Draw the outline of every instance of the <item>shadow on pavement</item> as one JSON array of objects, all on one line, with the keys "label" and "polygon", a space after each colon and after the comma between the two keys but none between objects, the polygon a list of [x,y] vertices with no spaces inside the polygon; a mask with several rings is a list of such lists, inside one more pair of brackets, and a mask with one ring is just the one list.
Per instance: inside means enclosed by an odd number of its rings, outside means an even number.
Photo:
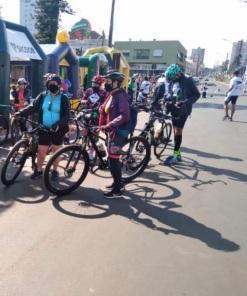
[{"label": "shadow on pavement", "polygon": [[[72,196],[65,196],[53,199],[53,204],[56,209],[64,214],[74,217],[94,219],[97,218],[104,218],[113,215],[124,217],[135,223],[145,226],[152,230],[159,231],[166,235],[172,234],[184,236],[199,240],[204,243],[209,247],[218,250],[228,252],[236,251],[240,249],[239,245],[227,239],[223,238],[219,232],[213,229],[208,227],[183,213],[172,210],[182,206],[170,200],[180,197],[181,193],[178,189],[162,182],[163,178],[158,172],[146,172],[146,177],[151,178],[148,180],[141,180],[127,185],[125,190],[126,198],[112,201],[104,199],[102,192],[91,188],[81,188],[74,192]],[[151,189],[155,183],[159,180],[159,185],[163,185],[163,189],[158,191],[164,195],[157,197],[155,194],[155,189]],[[146,185],[150,182],[150,186]]]},{"label": "shadow on pavement", "polygon": [[242,161],[244,160],[239,158],[228,156],[224,156],[212,153],[202,151],[189,148],[185,147],[183,147],[182,150],[183,152],[192,154],[197,155],[201,157],[215,159],[227,159],[233,161]]},{"label": "shadow on pavement", "polygon": [[[177,176],[180,179],[189,179],[194,180],[198,182],[201,182],[201,184],[211,184],[215,182],[219,182],[223,183],[227,186],[227,183],[221,180],[201,180],[198,178],[199,174],[199,172],[204,171],[202,172],[207,172],[211,175],[216,176],[223,176],[228,178],[231,180],[246,183],[247,181],[247,174],[246,174],[231,170],[222,168],[218,168],[211,166],[202,164],[197,161],[194,160],[187,157],[183,157],[183,162],[180,163],[175,166],[171,166],[171,169],[176,172],[180,175],[180,178]],[[200,183],[195,183],[192,187],[196,187],[200,186]],[[191,176],[187,173],[190,173],[193,172],[193,175]]]},{"label": "shadow on pavement", "polygon": [[43,179],[36,180],[34,181],[30,179],[30,174],[27,170],[23,169],[20,175],[15,182],[11,185],[7,187],[3,186],[5,185],[0,185],[0,196],[3,196],[5,201],[16,201],[21,203],[30,204],[34,204],[43,202],[47,200],[50,196],[49,192],[45,189],[43,183]]}]

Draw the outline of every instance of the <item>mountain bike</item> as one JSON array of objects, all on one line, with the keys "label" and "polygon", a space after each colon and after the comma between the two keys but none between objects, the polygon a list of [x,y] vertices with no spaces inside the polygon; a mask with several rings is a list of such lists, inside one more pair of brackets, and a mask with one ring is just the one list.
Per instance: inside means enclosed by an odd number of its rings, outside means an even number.
[{"label": "mountain bike", "polygon": [[26,118],[22,119],[28,121],[32,126],[35,125],[37,126],[31,130],[24,132],[22,138],[16,143],[8,154],[1,171],[1,180],[4,185],[8,186],[14,183],[17,178],[21,172],[28,158],[31,158],[32,169],[35,170],[37,166],[35,161],[36,159],[38,148],[38,132],[41,130],[49,132],[45,127],[30,120]]},{"label": "mountain bike", "polygon": [[[92,114],[81,112],[77,115],[77,121],[79,122],[81,131],[83,135],[81,138],[82,143],[67,146],[60,149],[51,157],[46,166],[44,173],[44,183],[48,190],[54,194],[61,195],[67,194],[77,189],[86,177],[89,171],[94,174],[99,170],[108,170],[109,164],[105,153],[103,153],[98,144],[100,142],[107,146],[107,138],[100,135],[98,131],[99,127],[90,125],[90,122]],[[127,183],[133,180],[143,172],[149,162],[151,151],[150,146],[147,140],[141,137],[135,137],[131,135],[127,140],[120,153],[120,160],[122,167],[122,179],[123,183]],[[52,172],[52,168],[55,163],[57,167],[57,176],[54,181]],[[93,153],[89,159],[89,154],[93,149]]]},{"label": "mountain bike", "polygon": [[171,140],[170,139],[172,131],[172,125],[170,121],[171,117],[172,116],[167,115],[162,111],[156,111],[150,110],[150,114],[148,122],[146,122],[144,127],[141,131],[139,135],[139,136],[144,138],[148,141],[151,146],[153,146],[154,155],[159,159],[163,156],[163,153]]}]

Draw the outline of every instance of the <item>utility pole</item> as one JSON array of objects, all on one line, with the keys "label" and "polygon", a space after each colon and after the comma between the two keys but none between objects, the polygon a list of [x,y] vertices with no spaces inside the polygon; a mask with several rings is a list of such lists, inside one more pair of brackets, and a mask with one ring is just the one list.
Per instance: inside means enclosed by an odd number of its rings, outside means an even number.
[{"label": "utility pole", "polygon": [[112,43],[113,31],[114,17],[115,1],[116,0],[112,0],[111,12],[110,27],[109,31],[108,46],[111,47],[112,47]]}]

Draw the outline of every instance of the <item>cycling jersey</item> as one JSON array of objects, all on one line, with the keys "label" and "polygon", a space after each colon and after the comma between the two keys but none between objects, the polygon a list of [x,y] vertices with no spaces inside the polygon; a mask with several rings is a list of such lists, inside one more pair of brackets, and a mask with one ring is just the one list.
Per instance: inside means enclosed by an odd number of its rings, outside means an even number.
[{"label": "cycling jersey", "polygon": [[149,81],[145,80],[141,83],[140,91],[141,90],[143,94],[148,95],[150,91],[151,83]]},{"label": "cycling jersey", "polygon": [[45,97],[43,101],[42,109],[43,111],[43,125],[48,128],[50,128],[56,123],[60,120],[60,116],[61,100],[61,94],[59,94],[54,97],[51,96],[49,92]]}]

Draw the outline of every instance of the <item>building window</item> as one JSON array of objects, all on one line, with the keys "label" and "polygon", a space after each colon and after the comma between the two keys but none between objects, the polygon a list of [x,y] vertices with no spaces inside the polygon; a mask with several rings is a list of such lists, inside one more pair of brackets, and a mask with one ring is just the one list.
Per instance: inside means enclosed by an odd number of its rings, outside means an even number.
[{"label": "building window", "polygon": [[183,62],[185,59],[185,57],[182,52],[178,51],[177,52],[177,59],[181,62]]},{"label": "building window", "polygon": [[122,52],[125,57],[129,57],[130,55],[130,50],[122,50]]},{"label": "building window", "polygon": [[163,55],[163,50],[161,49],[154,49],[153,52],[153,57],[162,57]]},{"label": "building window", "polygon": [[150,50],[148,49],[135,49],[134,52],[134,58],[137,59],[149,59],[150,55]]}]

